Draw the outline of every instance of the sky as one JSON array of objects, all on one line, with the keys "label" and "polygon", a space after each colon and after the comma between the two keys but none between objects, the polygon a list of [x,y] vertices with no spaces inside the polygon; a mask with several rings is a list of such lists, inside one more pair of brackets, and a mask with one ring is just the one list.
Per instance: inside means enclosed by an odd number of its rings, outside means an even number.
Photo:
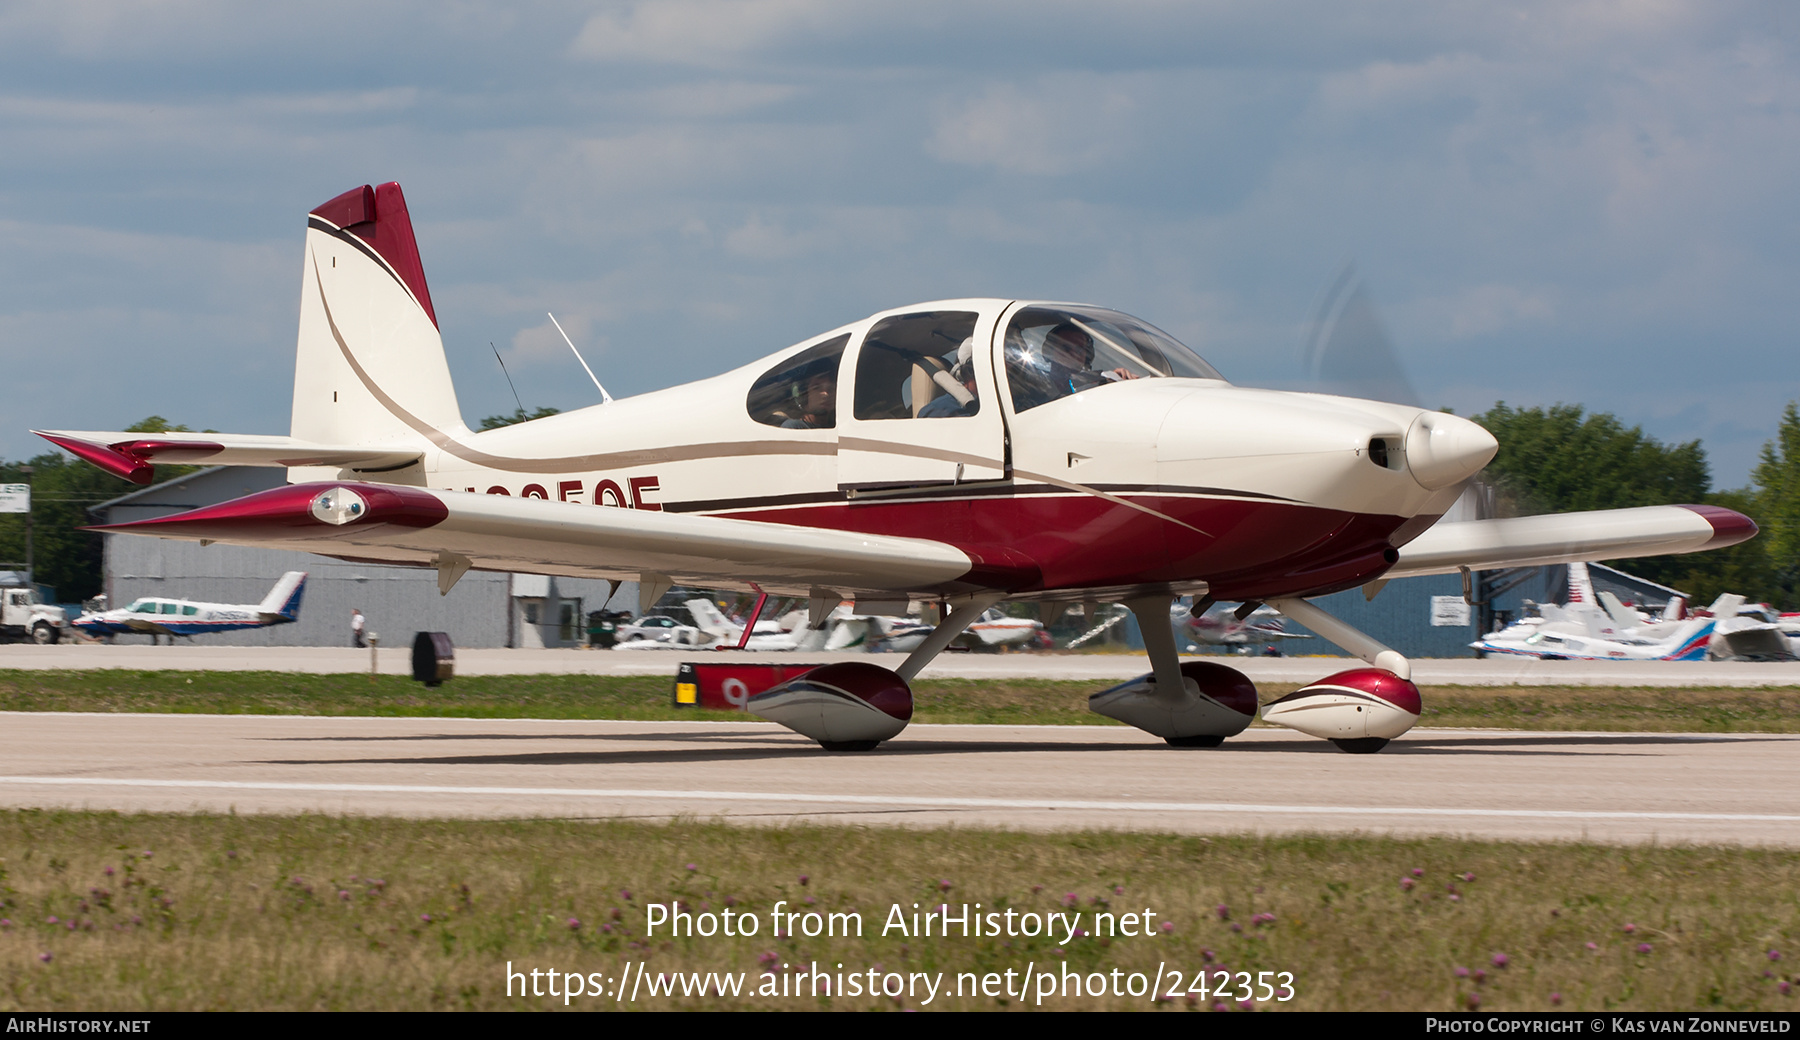
[{"label": "sky", "polygon": [[1717,488],[1742,486],[1800,384],[1800,63],[1800,6],[1775,2],[1192,2],[657,0],[653,3],[410,2],[249,5],[201,0],[0,2],[0,384],[6,388],[0,458],[21,459],[45,449],[28,428],[112,430],[154,414],[202,430],[287,433],[305,213],[348,188],[395,179],[404,186],[465,419],[514,410],[497,348],[526,407],[583,408],[599,398],[545,315],[554,312],[613,395],[623,396],[710,376],[876,311],[939,298],[992,296],[1104,303],[1164,327],[1241,385],[1320,388],[1305,359],[1313,313],[1351,265],[1421,403],[1460,412],[1578,402],[1667,442],[1703,441]]}]

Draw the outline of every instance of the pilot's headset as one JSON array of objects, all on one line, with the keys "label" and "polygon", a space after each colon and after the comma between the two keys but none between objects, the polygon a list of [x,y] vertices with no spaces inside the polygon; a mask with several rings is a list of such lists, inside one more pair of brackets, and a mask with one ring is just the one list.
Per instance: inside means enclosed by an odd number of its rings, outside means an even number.
[{"label": "pilot's headset", "polygon": [[961,382],[968,383],[973,377],[973,370],[972,361],[975,337],[971,336],[964,339],[957,349],[956,354],[956,360],[951,368],[951,376]]}]

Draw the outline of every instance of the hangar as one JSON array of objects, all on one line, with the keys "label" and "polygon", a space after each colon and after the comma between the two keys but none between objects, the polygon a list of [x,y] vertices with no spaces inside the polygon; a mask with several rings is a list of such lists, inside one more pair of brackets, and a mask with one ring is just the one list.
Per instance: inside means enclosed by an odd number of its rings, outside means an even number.
[{"label": "hangar", "polygon": [[[104,590],[110,605],[127,604],[142,596],[182,597],[232,603],[258,602],[285,570],[309,572],[300,620],[292,624],[206,636],[206,642],[215,645],[340,646],[349,643],[351,610],[359,609],[386,646],[409,645],[414,631],[446,631],[458,647],[570,647],[584,642],[585,613],[613,607],[636,611],[636,583],[624,583],[613,595],[606,581],[470,571],[448,596],[439,596],[433,569],[341,561],[308,553],[107,534],[104,538]],[[284,485],[286,474],[281,468],[211,467],[147,487],[94,506],[90,512],[98,523],[119,523],[171,514]]]}]

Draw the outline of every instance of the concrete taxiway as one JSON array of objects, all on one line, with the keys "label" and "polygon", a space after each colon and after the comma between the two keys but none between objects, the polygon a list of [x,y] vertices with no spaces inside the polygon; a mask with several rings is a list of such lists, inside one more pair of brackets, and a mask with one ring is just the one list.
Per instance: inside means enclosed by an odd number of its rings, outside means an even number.
[{"label": "concrete taxiway", "polygon": [[800,820],[922,826],[946,824],[1023,829],[1115,828],[1187,833],[1316,831],[1499,838],[1800,846],[1800,815],[1791,796],[1800,775],[1800,736],[1542,733],[1417,729],[1378,755],[1355,756],[1285,731],[1253,730],[1214,750],[1174,749],[1125,727],[914,726],[875,753],[829,754],[786,730],[764,723],[716,723],[9,713],[0,717],[0,805],[145,811],[325,812],[375,815],[666,819],[683,816],[782,825]]},{"label": "concrete taxiway", "polygon": [[[95,669],[255,671],[322,673],[379,672],[409,674],[410,643],[372,651],[334,647],[252,647],[73,644],[42,646],[24,644],[0,645],[0,670]],[[1414,678],[1420,685],[1697,686],[1800,686],[1800,663],[1551,661],[1504,657],[1413,660]],[[750,653],[707,651],[622,651],[563,649],[458,649],[455,666],[459,675],[551,674],[674,675],[679,661],[753,660],[776,663],[861,660],[894,666],[901,655]],[[1148,672],[1148,661],[1140,654],[1014,653],[943,653],[924,670],[922,678],[1040,678],[1114,682]],[[1358,662],[1344,657],[1288,657],[1220,656],[1207,658],[1237,667],[1257,683],[1298,687]]]}]

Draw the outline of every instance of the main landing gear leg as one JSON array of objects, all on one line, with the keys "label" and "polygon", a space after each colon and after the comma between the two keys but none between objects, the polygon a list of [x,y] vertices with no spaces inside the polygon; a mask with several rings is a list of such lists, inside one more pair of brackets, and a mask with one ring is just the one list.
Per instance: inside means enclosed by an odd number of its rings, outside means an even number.
[{"label": "main landing gear leg", "polygon": [[914,708],[908,682],[974,620],[1004,597],[999,593],[975,595],[957,606],[895,672],[867,662],[842,662],[816,668],[749,699],[746,709],[817,741],[827,752],[869,751],[900,733],[909,722]]},{"label": "main landing gear leg", "polygon": [[909,682],[932,660],[984,612],[1004,599],[1003,593],[982,593],[971,596],[965,601],[954,606],[951,611],[907,658],[897,670],[900,679]]},{"label": "main landing gear leg", "polygon": [[1172,595],[1156,594],[1127,599],[1124,604],[1135,613],[1153,672],[1091,696],[1089,710],[1133,725],[1180,747],[1214,747],[1246,728],[1257,712],[1256,689],[1243,674],[1222,665],[1198,661],[1183,663],[1179,660],[1170,619]]},{"label": "main landing gear leg", "polygon": [[1297,598],[1269,599],[1269,605],[1366,661],[1371,666],[1337,673],[1262,707],[1263,720],[1328,740],[1346,752],[1364,754],[1380,751],[1390,740],[1411,729],[1423,711],[1419,691],[1410,680],[1410,663],[1405,657],[1306,600]]}]

